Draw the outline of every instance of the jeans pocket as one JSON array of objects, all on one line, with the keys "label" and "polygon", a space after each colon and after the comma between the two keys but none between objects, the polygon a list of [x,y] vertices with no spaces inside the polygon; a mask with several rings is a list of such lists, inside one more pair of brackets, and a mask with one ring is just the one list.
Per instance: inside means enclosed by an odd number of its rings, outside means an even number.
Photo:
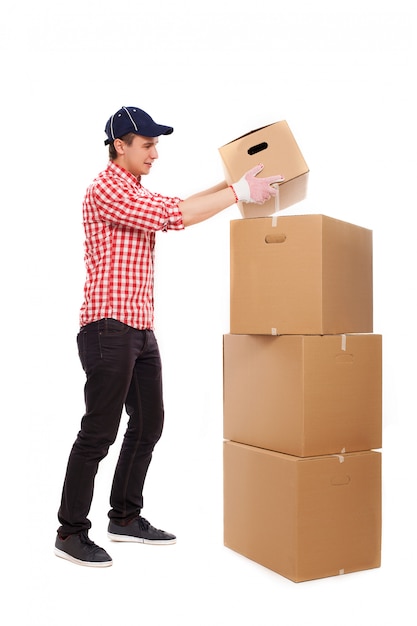
[{"label": "jeans pocket", "polygon": [[131,329],[131,327],[123,323],[118,320],[111,318],[104,318],[106,319],[100,320],[99,333],[102,336],[122,336],[127,334]]}]

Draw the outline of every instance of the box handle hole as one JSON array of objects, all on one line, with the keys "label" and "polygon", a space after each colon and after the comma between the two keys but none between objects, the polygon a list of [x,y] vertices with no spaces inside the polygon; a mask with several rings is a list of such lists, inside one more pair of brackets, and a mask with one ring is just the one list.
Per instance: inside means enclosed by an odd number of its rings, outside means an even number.
[{"label": "box handle hole", "polygon": [[267,244],[271,244],[284,243],[286,240],[286,235],[282,233],[279,233],[275,234],[265,235],[265,241]]},{"label": "box handle hole", "polygon": [[249,148],[247,152],[248,152],[249,155],[253,155],[258,153],[268,148],[268,144],[266,142],[262,142],[258,144]]},{"label": "box handle hole", "polygon": [[339,476],[333,476],[331,479],[331,484],[334,486],[339,486],[348,485],[351,481],[351,479],[349,475],[343,475]]}]

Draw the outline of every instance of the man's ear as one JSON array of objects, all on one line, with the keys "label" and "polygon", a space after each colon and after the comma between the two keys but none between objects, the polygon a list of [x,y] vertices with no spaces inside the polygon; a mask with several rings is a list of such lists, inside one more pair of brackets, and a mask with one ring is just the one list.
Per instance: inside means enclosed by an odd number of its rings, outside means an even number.
[{"label": "man's ear", "polygon": [[124,153],[124,149],[125,145],[123,141],[120,139],[118,138],[114,140],[114,146],[116,151],[118,155],[123,155]]}]

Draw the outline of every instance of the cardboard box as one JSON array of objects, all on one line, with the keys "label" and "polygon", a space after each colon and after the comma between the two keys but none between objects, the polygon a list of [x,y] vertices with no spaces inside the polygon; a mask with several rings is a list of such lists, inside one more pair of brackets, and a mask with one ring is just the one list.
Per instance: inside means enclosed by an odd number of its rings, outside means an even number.
[{"label": "cardboard box", "polygon": [[243,443],[302,457],[376,449],[382,447],[382,336],[373,334],[309,336],[298,335],[268,336],[230,334],[223,337],[224,365],[224,438]]},{"label": "cardboard box", "polygon": [[236,334],[320,334],[371,333],[373,328],[372,231],[343,221],[321,215],[303,215],[283,216],[232,220],[230,227],[230,332]]},{"label": "cardboard box", "polygon": [[262,205],[247,203],[238,203],[239,208],[243,217],[247,218],[271,215],[300,201],[306,197],[309,170],[305,161],[286,121],[281,121],[250,132],[226,144],[219,149],[223,164],[226,179],[229,185],[236,182],[250,169],[260,163],[264,164],[264,170],[258,175],[262,177],[272,176],[278,174],[284,176],[285,180],[278,184],[278,195]]},{"label": "cardboard box", "polygon": [[373,451],[354,453],[341,456],[323,456],[303,459],[232,442],[224,442],[224,542],[225,546],[295,582],[310,580],[379,567],[381,556],[381,453]]}]

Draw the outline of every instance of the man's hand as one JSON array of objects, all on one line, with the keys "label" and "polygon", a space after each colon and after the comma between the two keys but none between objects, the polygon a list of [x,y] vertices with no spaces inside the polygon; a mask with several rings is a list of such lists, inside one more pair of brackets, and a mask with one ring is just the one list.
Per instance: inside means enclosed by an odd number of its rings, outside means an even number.
[{"label": "man's hand", "polygon": [[249,203],[256,203],[261,204],[277,194],[277,189],[276,189],[270,185],[283,181],[284,177],[279,175],[261,178],[256,178],[257,174],[263,170],[263,164],[259,164],[244,174],[242,178],[238,182],[233,184],[232,187],[238,201]]}]

